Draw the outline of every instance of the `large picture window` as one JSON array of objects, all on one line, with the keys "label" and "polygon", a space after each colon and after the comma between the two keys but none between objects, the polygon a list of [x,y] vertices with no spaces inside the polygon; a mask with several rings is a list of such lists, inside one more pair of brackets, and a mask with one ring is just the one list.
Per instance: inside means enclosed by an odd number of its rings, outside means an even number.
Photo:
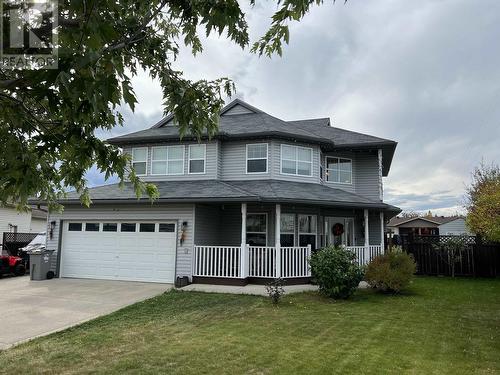
[{"label": "large picture window", "polygon": [[152,175],[180,175],[184,173],[184,146],[162,146],[158,147],[152,147]]},{"label": "large picture window", "polygon": [[264,213],[248,213],[246,221],[246,230],[247,244],[254,246],[267,246],[267,215]]},{"label": "large picture window", "polygon": [[132,166],[135,171],[136,174],[140,176],[142,175],[146,175],[147,173],[147,166],[148,148],[144,147],[140,147],[142,148],[133,148],[132,151]]},{"label": "large picture window", "polygon": [[264,143],[258,144],[248,144],[246,147],[246,173],[267,173],[268,155],[268,144]]},{"label": "large picture window", "polygon": [[206,155],[206,144],[198,144],[194,145],[189,145],[189,174],[201,174],[205,173]]},{"label": "large picture window", "polygon": [[310,148],[297,146],[285,145],[281,145],[281,173],[283,174],[305,176],[312,176],[312,149]]},{"label": "large picture window", "polygon": [[295,214],[281,214],[280,233],[280,240],[281,246],[286,247],[293,247],[295,238]]},{"label": "large picture window", "polygon": [[316,248],[317,224],[317,215],[298,215],[299,231],[299,246],[304,246],[311,245],[312,249]]},{"label": "large picture window", "polygon": [[350,159],[335,157],[327,157],[327,181],[330,182],[345,184],[352,184],[352,160]]}]

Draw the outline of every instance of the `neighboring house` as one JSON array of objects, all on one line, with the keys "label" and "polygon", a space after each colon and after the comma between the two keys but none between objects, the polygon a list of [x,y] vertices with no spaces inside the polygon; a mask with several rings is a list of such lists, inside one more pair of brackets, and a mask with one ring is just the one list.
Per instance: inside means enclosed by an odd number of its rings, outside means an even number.
[{"label": "neighboring house", "polygon": [[3,233],[6,232],[29,233],[37,233],[46,231],[47,221],[47,211],[36,207],[37,206],[32,206],[30,210],[26,212],[19,212],[14,205],[5,205],[0,207],[0,245],[3,241]]},{"label": "neighboring house", "polygon": [[48,237],[47,248],[60,251],[53,264],[59,276],[67,277],[164,282],[172,283],[176,277],[186,276],[196,282],[244,283],[259,279],[279,276],[302,281],[311,275],[306,262],[311,250],[329,244],[343,244],[358,252],[360,262],[365,262],[372,256],[383,251],[384,222],[400,212],[399,208],[383,203],[383,177],[388,175],[397,142],[333,127],[328,118],[284,122],[240,100],[234,100],[221,111],[219,132],[210,139],[203,137],[200,144],[192,135],[181,137],[170,115],[148,129],[110,139],[110,143],[121,147],[124,152],[131,155],[132,165],[144,181],[155,182],[161,196],[152,205],[147,197],[138,200],[131,185],[127,182],[123,190],[116,184],[89,189],[93,205],[89,208],[82,207],[77,194],[71,193],[63,202],[64,213],[51,215],[49,221],[54,234]]},{"label": "neighboring house", "polygon": [[451,235],[470,234],[470,231],[467,229],[464,216],[453,216],[449,217],[439,216],[434,216],[432,217],[417,217],[411,218],[393,217],[387,225],[387,230],[394,235],[405,235],[409,234],[426,235]]}]

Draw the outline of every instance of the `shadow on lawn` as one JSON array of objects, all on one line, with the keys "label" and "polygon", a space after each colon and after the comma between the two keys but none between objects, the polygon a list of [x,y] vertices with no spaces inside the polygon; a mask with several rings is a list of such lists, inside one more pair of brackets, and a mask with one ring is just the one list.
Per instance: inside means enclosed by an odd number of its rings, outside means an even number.
[{"label": "shadow on lawn", "polygon": [[382,291],[370,288],[358,289],[349,299],[334,299],[323,295],[319,292],[313,291],[303,292],[286,295],[283,300],[283,305],[292,302],[308,303],[310,302],[328,304],[344,304],[363,303],[378,304],[387,303],[388,301],[407,300],[405,299],[421,296],[411,285],[409,288],[399,293],[382,292]]}]

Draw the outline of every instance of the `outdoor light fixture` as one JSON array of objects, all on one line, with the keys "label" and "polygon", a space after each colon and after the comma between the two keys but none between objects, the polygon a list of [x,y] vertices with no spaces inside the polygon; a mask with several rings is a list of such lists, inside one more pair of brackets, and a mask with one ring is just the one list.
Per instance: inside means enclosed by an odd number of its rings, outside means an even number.
[{"label": "outdoor light fixture", "polygon": [[188,226],[188,222],[187,221],[183,221],[185,222],[182,222],[181,230],[181,234],[180,239],[179,241],[181,246],[182,246],[185,240],[186,236],[186,231]]},{"label": "outdoor light fixture", "polygon": [[50,239],[53,239],[53,232],[56,226],[56,221],[52,221],[50,222],[50,226],[49,235]]}]

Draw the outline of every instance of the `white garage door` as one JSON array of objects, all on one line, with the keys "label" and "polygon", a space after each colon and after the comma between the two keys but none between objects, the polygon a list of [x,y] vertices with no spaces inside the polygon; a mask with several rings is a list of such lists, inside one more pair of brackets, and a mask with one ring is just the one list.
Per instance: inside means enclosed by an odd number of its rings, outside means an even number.
[{"label": "white garage door", "polygon": [[116,221],[89,220],[85,221],[68,221],[64,223],[61,250],[61,276],[66,277],[153,282],[173,283],[175,275],[176,243],[176,224],[171,222],[136,222],[130,221],[124,222]]}]

